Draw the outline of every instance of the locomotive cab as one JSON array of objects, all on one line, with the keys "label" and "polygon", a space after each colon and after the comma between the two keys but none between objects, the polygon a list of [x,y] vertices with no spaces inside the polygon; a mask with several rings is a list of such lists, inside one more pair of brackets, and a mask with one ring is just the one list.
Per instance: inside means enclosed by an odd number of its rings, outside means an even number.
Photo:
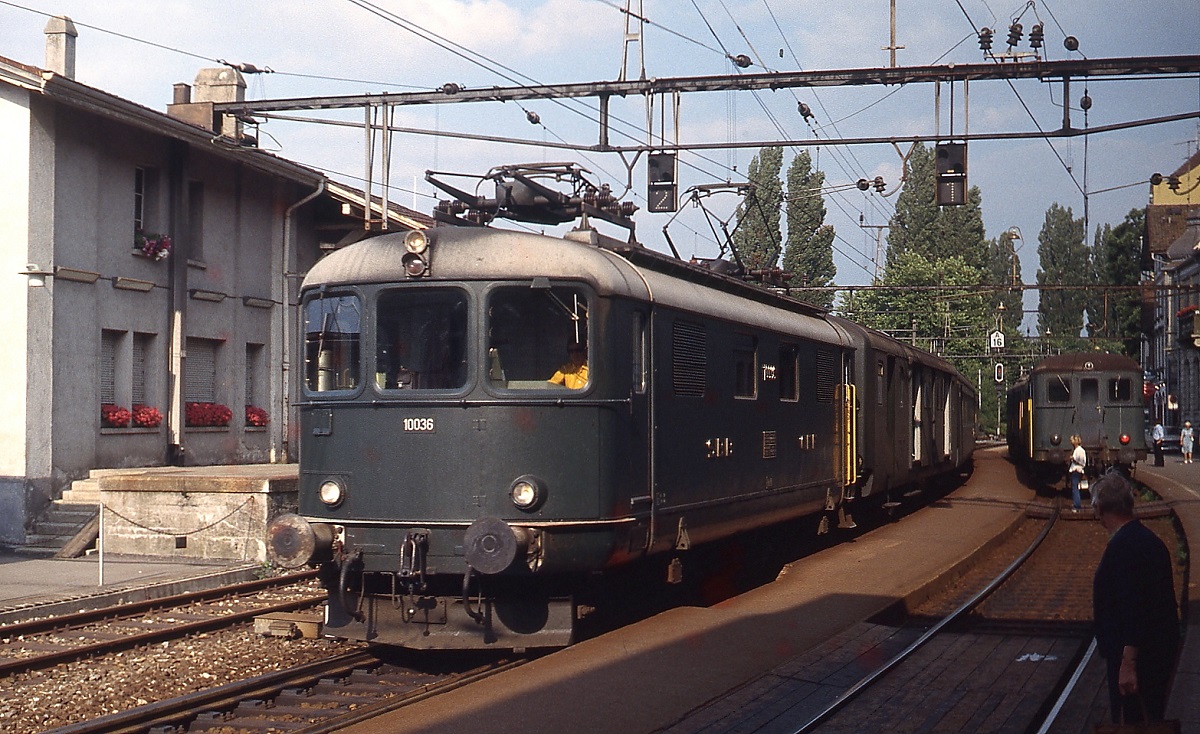
[{"label": "locomotive cab", "polygon": [[620,329],[620,339],[598,339],[616,313],[624,324],[636,323],[629,304],[613,305],[584,277],[460,278],[441,282],[434,274],[455,255],[433,244],[424,251],[421,275],[398,274],[381,282],[326,283],[303,292],[305,371],[298,515],[281,517],[268,529],[274,556],[283,566],[326,564],[330,598],[325,629],[329,634],[411,647],[519,647],[560,646],[570,643],[574,616],[570,577],[640,555],[646,543],[646,522],[612,508],[630,507],[630,494],[645,495],[645,469],[632,445],[644,432],[645,409],[629,397],[645,383],[628,370],[605,369],[615,359],[632,363],[628,326]]}]

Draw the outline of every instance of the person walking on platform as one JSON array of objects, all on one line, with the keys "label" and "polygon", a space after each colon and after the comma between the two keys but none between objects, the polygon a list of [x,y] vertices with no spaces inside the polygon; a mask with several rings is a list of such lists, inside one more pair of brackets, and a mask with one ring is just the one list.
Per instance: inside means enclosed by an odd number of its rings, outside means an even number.
[{"label": "person walking on platform", "polygon": [[1082,438],[1078,435],[1072,435],[1070,439],[1073,449],[1068,469],[1068,477],[1072,498],[1073,511],[1078,512],[1081,508],[1081,483],[1084,477],[1087,463],[1087,456],[1086,451],[1081,444]]},{"label": "person walking on platform", "polygon": [[1163,720],[1179,639],[1179,626],[1170,552],[1158,536],[1133,517],[1134,499],[1130,485],[1124,477],[1114,471],[1095,483],[1097,517],[1111,536],[1095,572],[1093,588],[1094,629],[1099,653],[1105,659],[1112,718],[1113,723]]},{"label": "person walking on platform", "polygon": [[1183,455],[1183,463],[1193,463],[1192,457],[1194,441],[1194,431],[1190,422],[1185,420],[1183,429],[1181,429],[1180,440],[1181,451]]},{"label": "person walking on platform", "polygon": [[1155,466],[1160,467],[1164,466],[1163,449],[1163,445],[1165,438],[1165,432],[1160,420],[1153,426],[1152,435],[1153,449],[1155,457]]}]

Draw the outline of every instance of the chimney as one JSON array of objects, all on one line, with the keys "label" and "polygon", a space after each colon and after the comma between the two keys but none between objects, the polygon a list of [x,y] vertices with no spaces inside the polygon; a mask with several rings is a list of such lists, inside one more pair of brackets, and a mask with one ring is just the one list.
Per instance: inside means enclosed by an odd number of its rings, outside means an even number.
[{"label": "chimney", "polygon": [[44,31],[46,38],[46,69],[64,77],[71,79],[75,79],[76,40],[78,33],[72,21],[67,16],[55,16],[49,21]]},{"label": "chimney", "polygon": [[200,69],[192,86],[180,82],[173,86],[173,102],[167,106],[167,113],[171,116],[206,129],[235,141],[241,141],[241,123],[232,115],[217,115],[212,107],[215,103],[244,101],[246,84],[240,72],[227,67]]},{"label": "chimney", "polygon": [[[195,78],[193,88],[195,102],[204,103],[240,102],[245,100],[246,83],[240,72],[233,68],[221,67],[200,70]],[[222,115],[219,120],[214,118],[214,132],[234,140],[240,140],[241,124],[234,115]]]}]

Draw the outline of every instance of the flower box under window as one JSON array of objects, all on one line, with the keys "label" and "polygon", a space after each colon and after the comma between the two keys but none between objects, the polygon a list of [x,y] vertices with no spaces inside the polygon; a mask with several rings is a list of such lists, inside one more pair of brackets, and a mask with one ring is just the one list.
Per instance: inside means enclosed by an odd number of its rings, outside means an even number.
[{"label": "flower box under window", "polygon": [[186,402],[185,409],[186,425],[190,427],[227,427],[232,419],[232,411],[226,406],[221,404],[204,402]]}]

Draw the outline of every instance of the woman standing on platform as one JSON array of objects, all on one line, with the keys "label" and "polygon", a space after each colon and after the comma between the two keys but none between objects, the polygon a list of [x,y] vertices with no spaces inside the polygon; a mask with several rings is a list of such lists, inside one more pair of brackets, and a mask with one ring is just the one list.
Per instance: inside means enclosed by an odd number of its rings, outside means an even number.
[{"label": "woman standing on platform", "polygon": [[1190,421],[1185,421],[1184,426],[1180,433],[1180,439],[1181,451],[1183,455],[1183,463],[1193,463],[1192,458],[1194,439],[1194,432],[1192,427]]},{"label": "woman standing on platform", "polygon": [[1081,508],[1080,484],[1083,479],[1087,461],[1086,451],[1081,444],[1082,440],[1080,435],[1072,435],[1070,439],[1073,449],[1068,470],[1068,474],[1072,496],[1073,511],[1078,512]]}]

